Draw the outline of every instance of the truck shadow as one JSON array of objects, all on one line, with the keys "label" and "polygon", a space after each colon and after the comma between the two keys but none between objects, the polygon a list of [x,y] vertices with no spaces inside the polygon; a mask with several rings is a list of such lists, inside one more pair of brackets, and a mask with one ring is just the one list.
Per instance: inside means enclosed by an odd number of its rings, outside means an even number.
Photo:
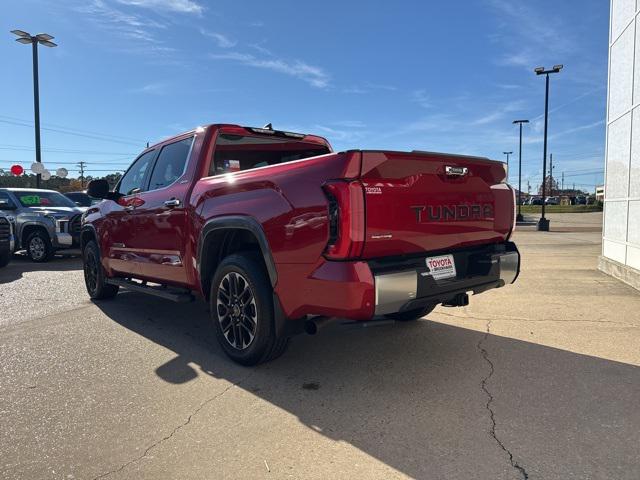
[{"label": "truck shadow", "polygon": [[79,257],[60,256],[56,256],[48,262],[44,263],[34,263],[29,258],[24,255],[16,254],[11,259],[9,264],[0,270],[0,284],[5,284],[20,279],[24,274],[29,272],[52,271],[70,271],[82,269],[82,264]]},{"label": "truck shadow", "polygon": [[[490,409],[494,415],[496,436],[532,478],[632,478],[640,452],[640,417],[637,402],[640,397],[640,369],[635,366],[423,320],[409,324],[389,324],[365,329],[332,324],[315,337],[297,336],[286,354],[274,362],[252,369],[242,368],[229,361],[216,344],[203,303],[177,305],[133,293],[123,293],[114,301],[97,304],[106,315],[122,326],[176,353],[175,358],[155,369],[156,375],[173,384],[187,383],[201,374],[222,378],[298,418],[308,428],[335,441],[347,443],[392,468],[414,478],[522,478],[510,464],[508,455],[491,435]],[[322,461],[340,463],[342,459],[318,458]]]}]

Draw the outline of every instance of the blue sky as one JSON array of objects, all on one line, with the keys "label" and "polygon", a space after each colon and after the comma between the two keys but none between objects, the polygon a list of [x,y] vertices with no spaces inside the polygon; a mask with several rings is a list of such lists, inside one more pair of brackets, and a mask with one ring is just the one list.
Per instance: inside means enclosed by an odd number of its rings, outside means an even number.
[{"label": "blue sky", "polygon": [[[554,155],[556,177],[565,170],[567,186],[574,183],[590,190],[602,180],[604,149],[609,5],[603,0],[513,2],[504,0],[482,0],[463,2],[408,1],[388,2],[302,1],[248,2],[189,0],[62,0],[58,1],[4,0],[0,17],[0,56],[4,66],[0,80],[0,169],[17,162],[27,166],[33,161],[33,117],[30,46],[17,44],[9,31],[17,28],[34,33],[46,32],[54,35],[59,48],[40,48],[41,108],[43,159],[49,170],[62,166],[74,171],[74,162],[87,161],[90,175],[125,168],[144,145],[201,124],[220,122],[257,126],[272,122],[276,128],[325,135],[337,150],[352,148],[416,149],[481,155],[504,160],[503,151],[518,151],[517,129],[511,120],[525,118],[533,121],[525,130],[522,177],[535,187],[541,180],[544,80],[533,73],[534,66],[563,63],[566,69],[552,77],[549,149]],[[511,163],[512,183],[516,183],[517,165]]]}]

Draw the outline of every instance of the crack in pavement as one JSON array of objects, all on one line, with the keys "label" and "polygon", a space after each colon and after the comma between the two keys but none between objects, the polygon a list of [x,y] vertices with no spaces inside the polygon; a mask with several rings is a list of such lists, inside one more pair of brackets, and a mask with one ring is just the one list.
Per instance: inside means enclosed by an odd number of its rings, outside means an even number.
[{"label": "crack in pavement", "polygon": [[492,437],[501,449],[508,454],[510,463],[512,467],[518,470],[524,480],[528,480],[529,476],[525,469],[515,461],[512,453],[496,435],[496,424],[495,413],[490,405],[493,403],[494,398],[487,386],[488,380],[493,376],[495,369],[493,362],[489,359],[488,352],[483,345],[490,333],[490,328],[492,320],[488,320],[487,323],[486,331],[483,336],[478,342],[477,347],[485,361],[486,361],[490,368],[488,375],[483,378],[481,382],[481,387],[488,399],[485,406],[490,415],[491,425],[490,433]]},{"label": "crack in pavement", "polygon": [[239,381],[231,384],[221,392],[208,399],[203,402],[187,417],[186,421],[174,428],[170,433],[146,448],[143,454],[123,464],[119,467],[94,477],[93,480],[98,480],[122,471],[129,466],[141,460],[147,456],[151,450],[170,439],[181,429],[189,424],[194,416],[195,416],[207,405],[211,402],[221,397],[230,390],[248,380],[253,374],[253,372]]},{"label": "crack in pavement", "polygon": [[494,321],[522,321],[540,323],[591,323],[612,324],[621,325],[632,328],[640,328],[640,325],[617,321],[600,319],[601,320],[577,319],[565,319],[561,320],[553,319],[538,319],[523,317],[508,316],[494,315],[490,317],[475,314],[471,312],[465,312],[467,315],[460,315],[438,311],[434,311],[433,315],[441,315],[454,318],[466,320],[477,320],[493,322]]}]

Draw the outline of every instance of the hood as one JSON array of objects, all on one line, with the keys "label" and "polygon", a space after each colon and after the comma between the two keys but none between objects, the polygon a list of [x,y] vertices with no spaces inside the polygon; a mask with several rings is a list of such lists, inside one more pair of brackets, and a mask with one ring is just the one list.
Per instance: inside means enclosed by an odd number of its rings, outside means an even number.
[{"label": "hood", "polygon": [[56,217],[71,217],[78,214],[82,214],[86,210],[78,207],[30,207],[27,209],[25,209],[24,214],[35,214],[50,215]]}]

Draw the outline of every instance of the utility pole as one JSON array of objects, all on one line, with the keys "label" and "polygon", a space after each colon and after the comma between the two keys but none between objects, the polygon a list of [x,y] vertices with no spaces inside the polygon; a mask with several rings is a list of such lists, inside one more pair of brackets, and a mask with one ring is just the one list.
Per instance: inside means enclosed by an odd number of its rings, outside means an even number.
[{"label": "utility pole", "polygon": [[562,192],[564,192],[564,170],[562,173],[561,188]]},{"label": "utility pole", "polygon": [[538,75],[546,75],[545,90],[545,110],[543,154],[543,170],[542,197],[543,197],[541,217],[538,223],[537,230],[540,231],[549,231],[549,222],[545,217],[545,202],[544,202],[546,191],[544,177],[546,170],[548,131],[548,115],[549,93],[549,74],[555,73],[559,73],[563,66],[564,65],[554,65],[553,69],[547,70],[543,67],[538,67],[533,70]]},{"label": "utility pole", "polygon": [[[37,45],[41,44],[48,47],[55,47],[58,45],[51,41],[54,37],[45,33],[38,34],[33,36],[27,32],[20,30],[14,30],[10,32],[18,37],[16,41],[23,44],[32,44],[33,70],[34,106],[35,147],[36,155],[36,162],[41,163],[40,127],[39,96],[38,54]],[[36,187],[40,189],[41,175],[39,172],[36,177]]]},{"label": "utility pole", "polygon": [[76,165],[79,167],[80,171],[80,176],[81,186],[83,190],[84,188],[84,169],[86,165],[86,162],[82,161],[81,161]]}]

